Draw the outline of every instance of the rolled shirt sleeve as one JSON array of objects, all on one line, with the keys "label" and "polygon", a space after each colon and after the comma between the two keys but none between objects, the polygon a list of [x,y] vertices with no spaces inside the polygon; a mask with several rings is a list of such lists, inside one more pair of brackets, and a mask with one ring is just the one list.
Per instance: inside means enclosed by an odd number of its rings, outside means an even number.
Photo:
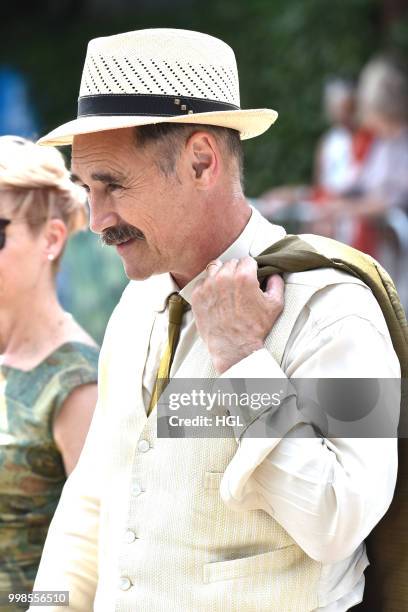
[{"label": "rolled shirt sleeve", "polygon": [[[236,510],[263,509],[276,519],[309,556],[324,563],[332,563],[347,557],[357,548],[385,513],[392,500],[397,474],[397,437],[326,437],[298,408],[297,395],[293,394],[279,409],[289,411],[287,437],[280,427],[277,437],[253,438],[249,427],[240,440],[237,452],[228,466],[221,484],[221,494],[226,504]],[[286,378],[289,372],[291,378],[357,378],[400,379],[400,367],[381,313],[371,293],[362,287],[354,287],[349,297],[359,299],[356,315],[338,307],[327,319],[309,318],[301,322],[288,344],[289,348],[284,357],[286,373],[266,349],[260,349],[233,366],[221,376],[228,378]],[[385,419],[397,428],[400,405],[400,385],[394,384],[382,405],[386,412]],[[313,299],[319,311],[328,295],[327,307],[338,298],[347,299],[347,290],[331,289],[322,291]]]}]

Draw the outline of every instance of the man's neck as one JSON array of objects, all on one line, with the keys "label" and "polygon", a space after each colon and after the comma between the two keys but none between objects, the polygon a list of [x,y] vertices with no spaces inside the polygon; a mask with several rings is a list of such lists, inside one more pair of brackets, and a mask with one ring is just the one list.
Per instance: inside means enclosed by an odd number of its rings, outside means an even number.
[{"label": "man's neck", "polygon": [[245,197],[242,195],[224,208],[221,203],[218,207],[212,207],[212,216],[210,213],[202,233],[198,236],[194,237],[194,242],[191,256],[189,258],[188,269],[184,271],[172,271],[171,274],[180,289],[181,289],[200,273],[204,270],[207,264],[221,255],[234,243],[244,230],[251,216],[251,209]]}]

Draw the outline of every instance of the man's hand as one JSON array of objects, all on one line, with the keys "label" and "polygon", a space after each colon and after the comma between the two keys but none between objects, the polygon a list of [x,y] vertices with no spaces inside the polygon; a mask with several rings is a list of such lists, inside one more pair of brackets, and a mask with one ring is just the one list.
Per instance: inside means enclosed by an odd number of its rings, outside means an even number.
[{"label": "man's hand", "polygon": [[260,288],[257,278],[257,265],[255,260],[249,256],[239,260],[233,259],[223,264],[217,260],[207,265],[207,277],[197,285],[193,292],[191,302],[198,331],[206,344],[217,372],[221,373],[253,352],[263,347],[264,340],[283,309],[284,282],[278,274],[268,278],[265,294]]}]

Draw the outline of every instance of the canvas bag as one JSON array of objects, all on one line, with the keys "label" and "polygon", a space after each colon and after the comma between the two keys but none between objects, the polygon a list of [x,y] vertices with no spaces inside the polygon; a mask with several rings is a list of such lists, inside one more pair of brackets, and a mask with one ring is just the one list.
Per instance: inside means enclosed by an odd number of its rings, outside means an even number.
[{"label": "canvas bag", "polygon": [[[371,290],[381,308],[390,333],[394,349],[400,361],[402,379],[408,378],[408,326],[404,311],[394,284],[390,276],[375,259],[351,247],[332,239],[310,234],[288,235],[268,248],[255,258],[258,265],[258,278],[261,283],[272,274],[300,272],[322,268],[333,268],[348,273],[362,280]],[[361,611],[380,612],[400,612],[408,609],[408,439],[399,439],[398,446],[399,463],[397,483],[393,501],[387,513],[366,540],[368,554],[371,565],[366,571],[366,585],[363,603],[353,609]],[[405,432],[405,426],[408,416],[406,389],[404,384],[402,388],[400,425]]]}]

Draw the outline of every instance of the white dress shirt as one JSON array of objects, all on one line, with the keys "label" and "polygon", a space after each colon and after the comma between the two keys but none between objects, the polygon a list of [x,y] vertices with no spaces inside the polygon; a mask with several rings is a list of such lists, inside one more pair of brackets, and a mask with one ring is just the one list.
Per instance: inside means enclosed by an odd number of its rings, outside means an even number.
[{"label": "white dress shirt", "polygon": [[[397,474],[397,440],[392,438],[339,438],[323,441],[319,437],[312,438],[283,438],[252,474],[248,486],[263,497],[262,507],[271,514],[308,555],[324,563],[319,584],[319,601],[327,602],[318,608],[319,612],[344,612],[362,600],[364,585],[364,570],[368,564],[363,540],[385,513],[392,499]],[[257,372],[258,378],[352,378],[395,378],[400,376],[400,368],[381,309],[368,287],[357,284],[340,284],[329,286],[315,294],[301,313],[291,334],[280,367],[265,348],[257,351],[230,368],[222,377],[247,377],[249,372]],[[143,378],[143,401],[148,408],[161,354],[165,346],[168,326],[166,303],[168,296],[180,290],[169,275],[157,295],[159,305],[152,331]],[[252,215],[242,234],[219,258],[223,262],[248,255],[255,256],[285,235],[284,229],[273,225],[269,232],[259,232],[259,224],[270,224],[253,208]],[[192,311],[188,310],[185,314],[171,372],[175,374],[198,336]],[[188,302],[198,281],[204,276],[204,271],[179,291]],[[399,407],[398,398],[391,399],[388,406],[390,417],[398,421]],[[253,238],[261,233],[266,237],[262,245]]]}]

